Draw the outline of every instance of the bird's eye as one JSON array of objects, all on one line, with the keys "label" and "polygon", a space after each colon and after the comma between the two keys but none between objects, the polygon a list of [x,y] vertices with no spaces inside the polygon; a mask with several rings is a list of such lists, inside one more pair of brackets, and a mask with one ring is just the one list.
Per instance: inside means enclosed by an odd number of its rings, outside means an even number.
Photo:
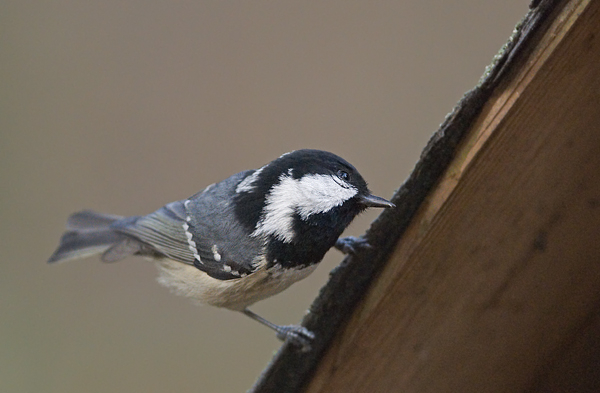
[{"label": "bird's eye", "polygon": [[337,171],[337,176],[341,179],[346,181],[349,180],[349,175],[346,171],[340,170]]}]

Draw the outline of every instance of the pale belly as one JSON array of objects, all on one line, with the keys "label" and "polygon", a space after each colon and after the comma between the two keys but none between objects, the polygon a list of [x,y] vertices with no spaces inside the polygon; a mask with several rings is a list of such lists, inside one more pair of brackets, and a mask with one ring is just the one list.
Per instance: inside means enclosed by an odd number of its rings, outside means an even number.
[{"label": "pale belly", "polygon": [[315,270],[317,264],[300,269],[289,269],[285,270],[278,268],[271,269],[267,272],[261,269],[243,278],[227,280],[219,280],[211,277],[193,266],[169,260],[162,260],[157,263],[159,271],[158,282],[169,288],[176,294],[188,297],[198,302],[234,310],[241,310],[254,303],[274,295],[286,289],[294,283],[306,277]]}]

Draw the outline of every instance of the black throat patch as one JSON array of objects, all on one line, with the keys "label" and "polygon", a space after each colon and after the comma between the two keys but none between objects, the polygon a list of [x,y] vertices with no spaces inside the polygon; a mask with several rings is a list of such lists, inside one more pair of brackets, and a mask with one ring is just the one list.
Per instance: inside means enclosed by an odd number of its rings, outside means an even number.
[{"label": "black throat patch", "polygon": [[267,268],[278,264],[285,268],[306,267],[320,262],[326,253],[335,243],[350,222],[364,209],[353,199],[325,213],[315,214],[303,220],[297,213],[293,218],[294,239],[290,242],[285,242],[274,237],[270,237],[267,243]]}]

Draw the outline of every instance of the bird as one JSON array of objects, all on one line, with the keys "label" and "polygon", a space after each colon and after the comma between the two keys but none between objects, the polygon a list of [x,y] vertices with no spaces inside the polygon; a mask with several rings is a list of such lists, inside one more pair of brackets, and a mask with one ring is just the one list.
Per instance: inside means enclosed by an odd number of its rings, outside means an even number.
[{"label": "bird", "polygon": [[195,302],[224,308],[242,313],[275,331],[276,337],[307,351],[315,337],[311,331],[299,325],[276,325],[250,310],[249,306],[282,291],[313,272],[328,250],[334,247],[345,253],[351,253],[361,246],[369,246],[364,239],[353,237],[340,238],[342,233],[357,215],[370,207],[393,208],[393,203],[370,192],[366,182],[354,166],[335,154],[323,150],[301,149],[284,154],[258,169],[243,171],[208,187],[188,198],[170,203],[145,216],[117,216],[86,210],[74,213],[68,219],[58,247],[48,260],[51,264],[98,254],[103,262],[115,262],[130,256],[141,256],[156,262],[159,273],[158,281],[176,294],[190,298]]}]

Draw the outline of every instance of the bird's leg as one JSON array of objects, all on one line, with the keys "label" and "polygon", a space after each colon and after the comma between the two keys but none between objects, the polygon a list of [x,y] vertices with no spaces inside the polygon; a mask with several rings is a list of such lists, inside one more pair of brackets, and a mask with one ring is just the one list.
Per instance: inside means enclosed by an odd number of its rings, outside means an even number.
[{"label": "bird's leg", "polygon": [[304,327],[299,325],[287,325],[283,326],[274,324],[258,315],[247,308],[242,310],[243,315],[244,314],[275,331],[277,338],[283,341],[288,341],[295,345],[300,347],[303,352],[309,351],[311,342],[315,337],[313,333]]},{"label": "bird's leg", "polygon": [[359,249],[364,248],[371,248],[371,246],[368,242],[364,237],[360,237],[348,236],[350,237],[338,238],[334,247],[340,251],[345,254],[356,254]]}]

